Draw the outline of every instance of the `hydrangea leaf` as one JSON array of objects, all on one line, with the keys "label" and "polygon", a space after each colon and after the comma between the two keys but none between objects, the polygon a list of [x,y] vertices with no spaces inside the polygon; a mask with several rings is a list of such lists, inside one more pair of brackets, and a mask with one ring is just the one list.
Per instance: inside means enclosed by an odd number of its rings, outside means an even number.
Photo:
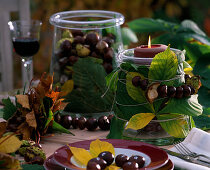
[{"label": "hydrangea leaf", "polygon": [[108,151],[112,153],[114,156],[115,154],[114,148],[112,144],[107,142],[101,141],[98,139],[96,140],[92,142],[91,141],[90,148],[90,154],[94,157],[98,157],[99,154],[104,151]]},{"label": "hydrangea leaf", "polygon": [[128,128],[136,130],[144,128],[155,116],[155,114],[153,113],[141,113],[137,114],[131,117],[131,118],[128,123],[128,124],[125,129],[129,129]]}]

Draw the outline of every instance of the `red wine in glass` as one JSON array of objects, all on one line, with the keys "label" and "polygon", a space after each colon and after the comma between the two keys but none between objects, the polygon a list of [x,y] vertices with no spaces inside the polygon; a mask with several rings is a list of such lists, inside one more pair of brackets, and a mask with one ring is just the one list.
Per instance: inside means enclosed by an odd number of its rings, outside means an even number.
[{"label": "red wine in glass", "polygon": [[40,46],[39,43],[38,39],[34,38],[14,38],[12,42],[13,42],[13,46],[15,50],[16,53],[23,57],[30,57],[37,53],[39,49]]}]

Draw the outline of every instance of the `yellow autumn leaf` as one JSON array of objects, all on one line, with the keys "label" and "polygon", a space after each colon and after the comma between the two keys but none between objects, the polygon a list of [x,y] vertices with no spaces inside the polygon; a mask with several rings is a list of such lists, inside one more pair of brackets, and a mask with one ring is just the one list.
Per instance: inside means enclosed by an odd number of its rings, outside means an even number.
[{"label": "yellow autumn leaf", "polygon": [[28,95],[16,95],[15,97],[17,98],[17,102],[20,104],[22,104],[20,105],[24,108],[30,109],[29,100]]},{"label": "yellow autumn leaf", "polygon": [[83,165],[87,166],[88,161],[93,158],[90,153],[86,150],[82,148],[70,147],[69,147],[73,155],[76,160],[77,161]]},{"label": "yellow autumn leaf", "polygon": [[101,140],[97,139],[96,140],[91,142],[90,147],[90,153],[92,156],[93,157],[98,157],[99,154],[104,151],[108,151],[112,153],[114,156],[115,154],[114,148],[112,144],[104,141],[99,141]]},{"label": "yellow autumn leaf", "polygon": [[17,151],[20,147],[22,143],[16,136],[12,135],[6,135],[8,136],[4,136],[0,138],[0,152],[7,153],[11,153]]},{"label": "yellow autumn leaf", "polygon": [[115,165],[111,165],[107,167],[106,166],[105,170],[119,170],[121,168]]},{"label": "yellow autumn leaf", "polygon": [[64,95],[64,96],[71,92],[73,90],[74,84],[73,80],[68,80],[68,82],[67,80],[61,88],[62,95]]},{"label": "yellow autumn leaf", "polygon": [[141,129],[147,125],[155,116],[155,114],[153,113],[141,113],[137,114],[131,117],[131,119],[129,121],[127,126],[126,127],[127,130],[128,128],[136,130]]}]

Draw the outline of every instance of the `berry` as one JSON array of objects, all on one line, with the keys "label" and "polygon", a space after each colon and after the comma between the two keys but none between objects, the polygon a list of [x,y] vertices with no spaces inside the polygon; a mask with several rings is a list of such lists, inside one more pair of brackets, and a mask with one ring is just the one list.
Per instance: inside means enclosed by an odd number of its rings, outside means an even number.
[{"label": "berry", "polygon": [[108,118],[106,117],[108,116],[101,116],[98,120],[98,125],[101,130],[109,130],[110,128],[110,122]]},{"label": "berry", "polygon": [[71,125],[72,119],[70,115],[65,115],[61,117],[61,124],[64,128],[69,129]]},{"label": "berry", "polygon": [[172,98],[175,97],[176,93],[176,87],[172,86],[168,86],[167,91],[167,96]]},{"label": "berry", "polygon": [[61,121],[61,117],[59,113],[58,112],[55,116],[54,114],[54,118],[55,122],[60,123]]},{"label": "berry", "polygon": [[87,170],[101,170],[101,168],[99,164],[95,162],[89,161],[87,165]]},{"label": "berry", "polygon": [[162,98],[163,98],[167,96],[167,86],[165,85],[161,85],[157,88],[158,96]]},{"label": "berry", "polygon": [[129,159],[129,157],[123,154],[120,154],[116,156],[115,161],[116,165],[120,167],[122,167],[124,163],[126,163]]},{"label": "berry", "polygon": [[96,119],[94,118],[90,118],[86,121],[85,126],[89,131],[93,131],[98,127],[98,123]]},{"label": "berry", "polygon": [[129,162],[124,163],[122,168],[124,169],[122,170],[138,170],[138,168],[139,168],[137,163],[136,162],[132,162],[128,161]]},{"label": "berry", "polygon": [[140,85],[141,77],[139,76],[135,76],[134,78],[133,76],[132,83],[135,87],[141,86]]},{"label": "berry", "polygon": [[99,40],[99,35],[95,33],[91,32],[92,33],[88,33],[86,36],[85,42],[90,45],[95,46]]},{"label": "berry", "polygon": [[108,37],[103,37],[102,40],[106,42],[109,46],[110,48],[111,46],[114,42],[114,40],[112,38]]},{"label": "berry", "polygon": [[145,162],[145,158],[141,156],[135,155],[133,157],[132,155],[129,159],[130,162],[136,162],[138,164],[139,168],[142,168],[144,166]]},{"label": "berry", "polygon": [[80,120],[76,117],[72,118],[72,126],[75,130],[78,126],[78,120]]},{"label": "berry", "polygon": [[96,52],[92,52],[91,55],[92,57],[96,58],[100,58],[100,57]]},{"label": "berry", "polygon": [[146,90],[148,85],[148,80],[146,79],[142,80],[140,82],[140,87],[142,90]]},{"label": "berry", "polygon": [[189,85],[188,86],[190,87],[191,91],[191,95],[195,94],[195,88],[193,86]]},{"label": "berry", "polygon": [[111,165],[114,160],[114,156],[111,152],[107,151],[103,151],[105,152],[101,152],[98,156],[99,157],[107,162],[107,166]]},{"label": "berry", "polygon": [[86,118],[82,117],[80,117],[78,121],[78,126],[80,130],[86,129],[85,128],[85,126]]},{"label": "berry", "polygon": [[183,91],[183,96],[185,97],[189,97],[191,93],[191,88],[190,87],[186,85],[182,85]]},{"label": "berry", "polygon": [[92,158],[92,159],[88,161],[90,162],[95,162],[100,165],[100,166],[102,170],[106,168],[107,164],[108,163],[104,160],[98,157],[94,158]]},{"label": "berry", "polygon": [[71,30],[71,32],[74,37],[79,36],[84,36],[84,33],[80,30]]},{"label": "berry", "polygon": [[176,87],[176,93],[175,97],[179,99],[183,97],[183,89],[180,85],[179,87]]}]

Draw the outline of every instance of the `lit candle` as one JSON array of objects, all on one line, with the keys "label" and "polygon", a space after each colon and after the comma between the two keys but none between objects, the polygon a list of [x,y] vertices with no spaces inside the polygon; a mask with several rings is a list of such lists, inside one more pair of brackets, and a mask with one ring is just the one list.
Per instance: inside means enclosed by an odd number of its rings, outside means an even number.
[{"label": "lit candle", "polygon": [[138,47],[137,46],[134,50],[134,57],[145,58],[152,58],[157,54],[166,50],[167,48],[167,46],[165,45],[159,44],[155,44],[151,45],[151,42],[150,37],[149,35],[148,45],[142,45]]}]

